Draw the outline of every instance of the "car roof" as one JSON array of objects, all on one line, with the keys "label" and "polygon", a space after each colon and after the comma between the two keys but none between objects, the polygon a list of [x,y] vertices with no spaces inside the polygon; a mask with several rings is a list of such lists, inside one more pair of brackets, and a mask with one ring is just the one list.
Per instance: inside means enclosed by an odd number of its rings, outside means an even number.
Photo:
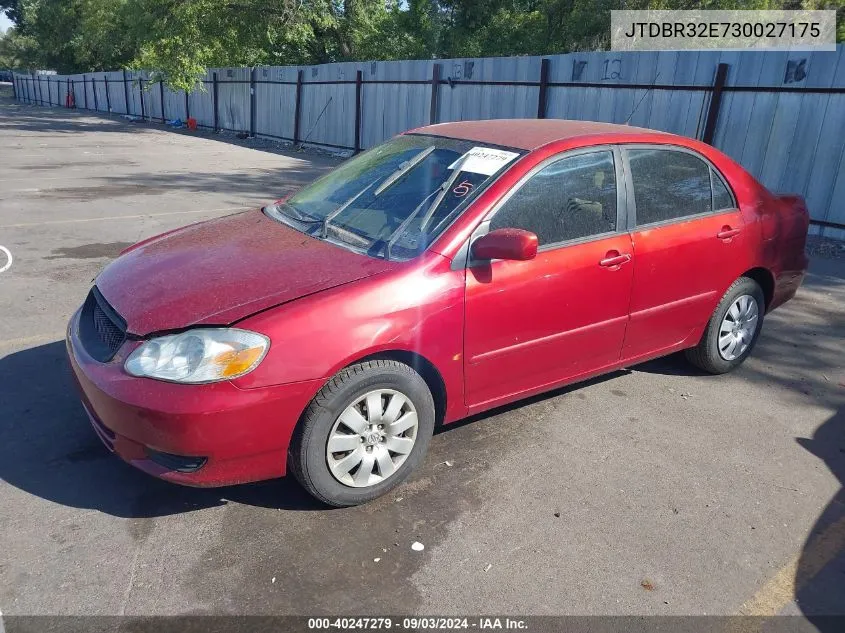
[{"label": "car roof", "polygon": [[582,137],[612,136],[614,142],[624,141],[624,136],[637,136],[641,141],[644,134],[663,138],[676,136],[655,130],[626,125],[598,122],[555,119],[492,119],[488,120],[462,121],[437,124],[414,129],[413,134],[428,134],[526,150],[533,150],[552,142]]}]

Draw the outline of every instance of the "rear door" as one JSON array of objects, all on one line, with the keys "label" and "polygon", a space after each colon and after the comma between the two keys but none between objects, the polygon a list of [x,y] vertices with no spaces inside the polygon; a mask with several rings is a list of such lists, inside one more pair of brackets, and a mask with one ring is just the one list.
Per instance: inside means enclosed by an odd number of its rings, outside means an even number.
[{"label": "rear door", "polygon": [[635,255],[630,317],[622,355],[624,359],[635,359],[678,346],[705,324],[727,287],[741,274],[748,237],[734,197],[722,176],[700,154],[684,148],[662,145],[646,146],[624,146],[624,164],[628,180],[633,249]]},{"label": "rear door", "polygon": [[534,260],[471,262],[466,277],[465,354],[466,397],[470,410],[487,406],[501,400],[551,385],[616,362],[620,356],[627,318],[632,276],[631,245],[624,218],[624,189],[616,184],[621,181],[621,155],[607,146],[560,155],[538,166],[522,180],[474,234],[477,238],[488,230],[517,227],[537,234],[540,248]]}]

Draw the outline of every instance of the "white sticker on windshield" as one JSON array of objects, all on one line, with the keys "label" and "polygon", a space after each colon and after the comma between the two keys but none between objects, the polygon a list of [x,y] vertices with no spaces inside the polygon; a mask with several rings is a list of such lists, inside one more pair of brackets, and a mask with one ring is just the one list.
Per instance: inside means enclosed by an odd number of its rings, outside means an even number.
[{"label": "white sticker on windshield", "polygon": [[465,157],[465,161],[461,167],[461,171],[481,174],[491,176],[505,165],[520,155],[518,153],[484,147],[474,147],[463,156],[449,166],[449,169],[454,169],[458,162]]}]

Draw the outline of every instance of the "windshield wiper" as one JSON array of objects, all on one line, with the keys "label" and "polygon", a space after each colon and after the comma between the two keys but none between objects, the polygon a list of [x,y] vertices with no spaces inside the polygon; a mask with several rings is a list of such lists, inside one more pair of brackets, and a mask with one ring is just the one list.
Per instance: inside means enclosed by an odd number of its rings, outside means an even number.
[{"label": "windshield wiper", "polygon": [[406,162],[402,163],[393,173],[389,175],[375,191],[373,195],[378,196],[390,187],[408,172],[421,162],[437,148],[433,145],[421,151]]},{"label": "windshield wiper", "polygon": [[328,227],[331,221],[337,216],[348,208],[376,183],[378,181],[374,181],[363,189],[332,212],[328,214],[323,218],[322,223],[321,237],[324,239],[327,238]]},{"label": "windshield wiper", "polygon": [[[397,169],[386,177],[374,192],[374,197],[378,196],[395,183],[402,177],[421,162],[437,148],[435,146],[431,146],[423,150],[407,161],[403,162]],[[374,181],[367,186],[325,217],[322,221],[322,228],[321,235],[324,240],[327,236],[328,228],[332,220],[348,208],[378,181]]]},{"label": "windshield wiper", "polygon": [[283,213],[284,216],[297,222],[310,225],[320,223],[324,220],[303,212],[293,205],[287,202],[285,202],[280,205],[272,205],[281,211],[282,208],[291,209],[297,214],[293,215],[289,213]]},{"label": "windshield wiper", "polygon": [[406,229],[424,207],[425,203],[433,194],[437,193],[437,197],[427,209],[423,217],[423,221],[421,225],[421,230],[423,229],[443,200],[461,172],[462,167],[469,155],[465,154],[456,163],[453,171],[449,178],[436,189],[427,195],[414,210],[399,226],[388,238],[387,242],[385,255],[387,260],[390,260],[392,247],[402,235]]}]

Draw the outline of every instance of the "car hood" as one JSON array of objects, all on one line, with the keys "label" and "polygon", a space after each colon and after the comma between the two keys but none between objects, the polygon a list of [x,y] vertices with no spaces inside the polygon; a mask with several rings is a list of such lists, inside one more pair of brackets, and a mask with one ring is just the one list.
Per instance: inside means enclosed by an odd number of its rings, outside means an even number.
[{"label": "car hood", "polygon": [[300,233],[285,225],[269,218],[259,209],[188,226],[136,244],[105,268],[96,280],[97,287],[108,302],[126,320],[128,332],[138,335],[177,329],[200,324],[226,325],[265,309],[311,294],[382,272],[397,264],[356,253]]}]

